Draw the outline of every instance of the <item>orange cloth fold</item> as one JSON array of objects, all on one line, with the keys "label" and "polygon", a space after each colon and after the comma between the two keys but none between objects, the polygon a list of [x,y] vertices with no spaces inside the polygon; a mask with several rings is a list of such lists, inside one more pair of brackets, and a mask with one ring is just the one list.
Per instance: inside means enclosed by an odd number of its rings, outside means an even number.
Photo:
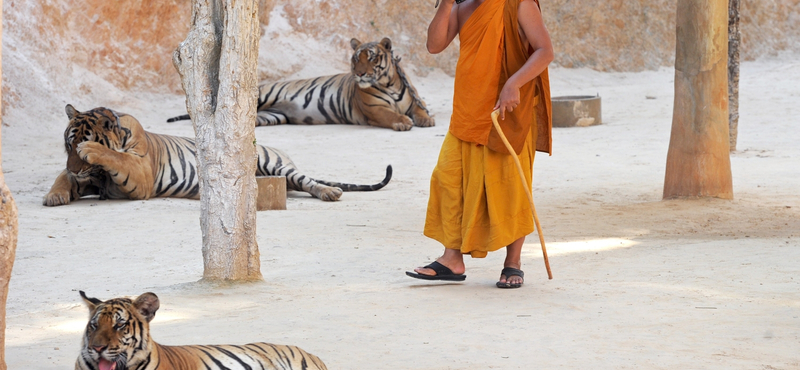
[{"label": "orange cloth fold", "polygon": [[[522,67],[533,52],[531,48],[525,46],[519,36],[518,9],[520,0],[485,0],[466,21],[459,32],[460,44],[460,54],[456,70],[453,107],[449,131],[462,141],[478,143],[500,153],[508,153],[493,126],[490,114],[507,79]],[[505,120],[500,121],[502,130],[517,154],[521,153],[535,115],[538,121],[536,150],[551,153],[551,109],[548,74],[546,69],[542,74],[520,88],[520,104],[511,112],[507,112]],[[540,104],[535,104],[538,96]]]},{"label": "orange cloth fold", "polygon": [[519,157],[528,189],[524,187],[520,179],[516,165],[511,155],[497,152],[475,143],[461,141],[451,133],[447,134],[443,143],[438,161],[431,178],[431,191],[427,211],[424,235],[440,242],[445,248],[459,250],[463,254],[469,254],[474,258],[485,258],[489,252],[495,251],[534,231],[534,221],[526,192],[532,185],[532,168],[535,155],[533,144],[536,140],[537,130],[529,130]]}]

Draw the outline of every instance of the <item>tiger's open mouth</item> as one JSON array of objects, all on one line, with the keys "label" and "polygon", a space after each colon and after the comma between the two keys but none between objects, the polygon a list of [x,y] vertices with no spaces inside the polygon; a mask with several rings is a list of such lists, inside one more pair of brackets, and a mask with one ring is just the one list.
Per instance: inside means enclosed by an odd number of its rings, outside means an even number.
[{"label": "tiger's open mouth", "polygon": [[116,370],[117,364],[116,362],[112,362],[102,357],[101,356],[98,363],[99,369],[100,370]]}]

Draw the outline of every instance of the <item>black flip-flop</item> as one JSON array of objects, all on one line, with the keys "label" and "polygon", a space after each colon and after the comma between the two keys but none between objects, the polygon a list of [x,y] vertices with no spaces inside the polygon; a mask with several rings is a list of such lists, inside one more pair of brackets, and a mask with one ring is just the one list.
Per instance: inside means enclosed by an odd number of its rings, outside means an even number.
[{"label": "black flip-flop", "polygon": [[[511,276],[518,276],[524,279],[524,272],[518,269],[509,267],[504,267],[500,274],[506,276],[507,281]],[[522,286],[522,283],[502,283],[498,281],[495,285],[499,288],[518,288]]]},{"label": "black flip-flop", "polygon": [[435,261],[424,267],[434,270],[436,273],[436,275],[427,275],[421,274],[414,272],[406,271],[406,275],[414,278],[426,280],[460,281],[466,280],[466,275],[462,274],[454,274],[452,270],[445,266]]}]

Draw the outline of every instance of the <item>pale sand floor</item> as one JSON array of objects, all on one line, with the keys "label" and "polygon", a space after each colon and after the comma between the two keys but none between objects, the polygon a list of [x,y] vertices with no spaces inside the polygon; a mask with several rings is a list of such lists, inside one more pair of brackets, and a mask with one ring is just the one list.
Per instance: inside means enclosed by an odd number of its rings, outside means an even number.
[{"label": "pale sand floor", "polygon": [[[673,70],[636,73],[604,73],[556,68],[551,71],[554,95],[601,94],[604,125],[586,128],[554,129],[554,156],[537,155],[535,167],[535,201],[542,220],[555,279],[547,280],[536,235],[530,235],[524,251],[525,287],[517,290],[500,290],[493,287],[502,266],[503,252],[467,261],[467,281],[459,284],[432,284],[406,277],[403,272],[437,258],[442,247],[422,235],[430,176],[450,115],[452,79],[437,72],[413,80],[435,115],[437,126],[400,133],[378,128],[341,126],[256,128],[258,142],[284,149],[304,173],[317,178],[360,183],[379,182],[388,163],[394,166],[394,178],[385,189],[370,193],[345,193],[340,202],[328,203],[295,192],[289,196],[288,210],[258,213],[258,232],[264,283],[214,287],[196,283],[202,274],[199,202],[189,200],[109,201],[85,200],[57,208],[44,208],[40,202],[66,161],[61,137],[66,121],[62,106],[70,101],[45,101],[8,112],[3,129],[3,169],[19,208],[19,243],[8,300],[7,360],[10,369],[61,369],[73,367],[87,314],[77,290],[102,299],[151,291],[161,298],[161,308],[152,324],[153,337],[162,344],[243,343],[258,341],[298,345],[322,358],[331,369],[800,369],[800,146],[799,63],[792,57],[746,63],[742,65],[739,151],[732,155],[735,200],[660,200],[671,123]],[[189,122],[166,124],[162,119],[184,112],[182,96],[141,94],[95,93],[99,101],[77,98],[81,111],[101,104],[133,115],[154,132],[193,136]]]}]

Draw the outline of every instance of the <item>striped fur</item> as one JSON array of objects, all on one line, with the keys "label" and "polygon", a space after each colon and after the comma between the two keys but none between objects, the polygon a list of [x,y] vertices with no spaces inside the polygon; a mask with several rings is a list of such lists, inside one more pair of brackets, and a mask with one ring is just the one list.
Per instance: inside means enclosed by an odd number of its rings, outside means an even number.
[{"label": "striped fur", "polygon": [[[269,126],[283,124],[340,124],[369,125],[403,131],[409,130],[414,126],[427,127],[434,126],[435,120],[430,116],[424,103],[398,63],[400,59],[393,57],[391,39],[385,38],[379,42],[362,43],[356,39],[350,40],[354,51],[351,60],[351,72],[309,79],[280,82],[261,82],[256,126]],[[168,122],[184,119],[190,119],[188,115],[169,118]]]},{"label": "striped fur", "polygon": [[81,290],[80,294],[90,311],[90,317],[83,335],[80,354],[76,361],[75,370],[232,370],[258,369],[273,370],[326,370],[324,363],[317,357],[295,346],[264,343],[252,343],[244,345],[205,345],[167,346],[158,344],[150,337],[149,325],[160,305],[158,297],[153,293],[145,293],[132,300],[128,298],[116,298],[104,301],[86,296]]},{"label": "striped fur", "polygon": [[[82,113],[67,104],[66,111],[70,121],[64,134],[65,146],[68,154],[67,167],[57,178],[50,191],[44,198],[43,204],[49,206],[63,205],[85,196],[99,195],[100,199],[147,199],[155,197],[171,197],[199,199],[199,183],[194,140],[188,138],[156,134],[145,131],[134,117],[105,108],[98,108]],[[285,154],[274,148],[257,145],[258,159],[256,176],[286,176],[288,190],[303,191],[325,201],[337,201],[344,191],[371,191],[380,189],[389,182],[392,172],[391,166],[387,167],[385,180],[373,185],[360,185],[318,180],[303,175]]]}]

